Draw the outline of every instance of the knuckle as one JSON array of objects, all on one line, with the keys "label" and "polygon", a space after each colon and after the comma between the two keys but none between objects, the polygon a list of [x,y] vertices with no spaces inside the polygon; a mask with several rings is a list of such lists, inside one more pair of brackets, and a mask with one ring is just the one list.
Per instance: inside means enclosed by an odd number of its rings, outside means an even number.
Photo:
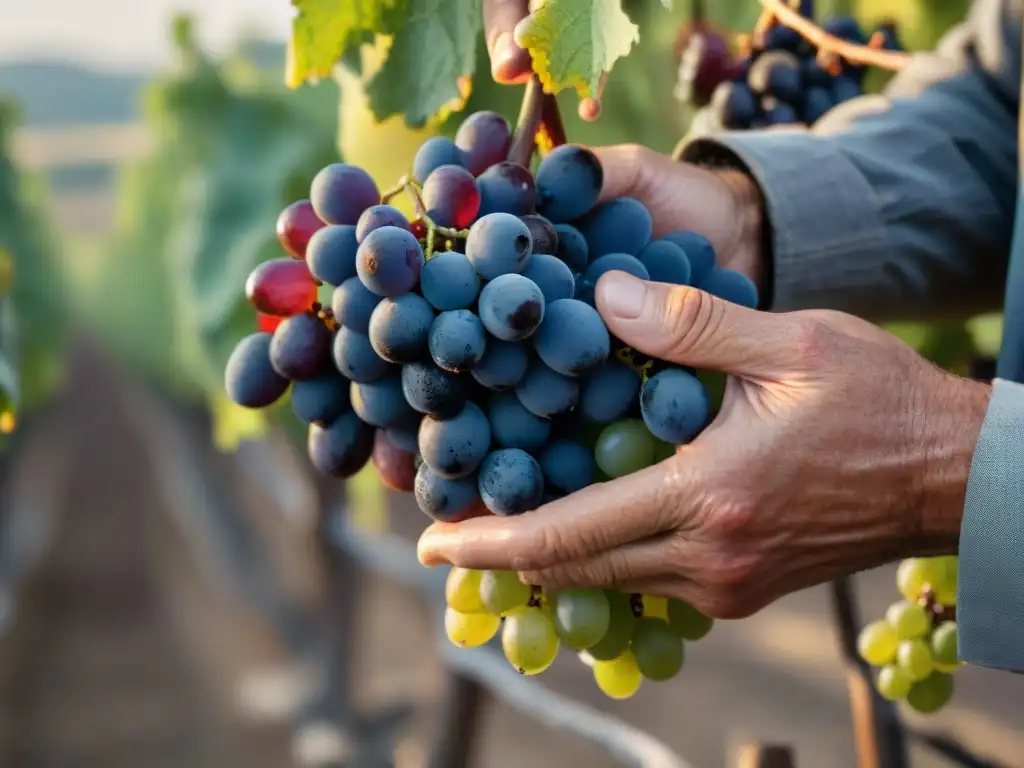
[{"label": "knuckle", "polygon": [[802,318],[796,330],[794,342],[794,349],[798,359],[810,366],[814,366],[826,358],[834,348],[837,335],[827,320],[819,316],[810,316]]},{"label": "knuckle", "polygon": [[694,606],[712,618],[727,620],[747,618],[755,613],[759,607],[755,602],[748,598],[734,592],[717,589],[713,589],[708,592],[704,606]]},{"label": "knuckle", "polygon": [[753,554],[743,554],[731,552],[720,552],[709,564],[707,572],[707,579],[710,584],[731,593],[740,592],[753,582],[760,570],[760,556]]},{"label": "knuckle", "polygon": [[686,355],[697,343],[714,337],[715,329],[722,321],[724,308],[707,293],[687,287],[674,287],[666,291],[662,305],[662,322],[669,331],[667,355],[678,357]]},{"label": "knuckle", "polygon": [[714,539],[728,541],[747,535],[756,515],[756,503],[745,495],[737,495],[730,499],[721,501],[715,508],[713,513],[709,517],[707,523],[708,532]]}]

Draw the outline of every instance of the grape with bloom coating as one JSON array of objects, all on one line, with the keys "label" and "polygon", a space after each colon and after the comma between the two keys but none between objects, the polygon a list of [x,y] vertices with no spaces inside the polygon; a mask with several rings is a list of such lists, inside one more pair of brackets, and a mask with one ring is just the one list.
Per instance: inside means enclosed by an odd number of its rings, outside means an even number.
[{"label": "grape with bloom coating", "polygon": [[510,611],[505,618],[502,633],[502,646],[508,661],[523,675],[536,675],[547,669],[555,659],[559,646],[559,642],[555,627],[549,615],[539,607],[523,606]]},{"label": "grape with bloom coating", "polygon": [[643,676],[637,664],[635,656],[631,650],[627,649],[619,656],[610,660],[595,660],[593,667],[593,672],[595,680],[600,690],[609,697],[618,700],[627,699],[634,695],[641,685]]},{"label": "grape with bloom coating", "polygon": [[608,631],[610,620],[610,608],[604,591],[599,589],[569,589],[558,593],[554,599],[554,620],[557,633],[562,642],[577,650],[584,650],[596,644]]},{"label": "grape with bloom coating", "polygon": [[948,674],[941,672],[934,672],[924,680],[914,684],[907,695],[907,703],[914,709],[923,714],[930,714],[937,711],[946,704],[952,695],[954,687],[953,678]]},{"label": "grape with bloom coating", "polygon": [[702,613],[692,606],[679,600],[669,599],[667,609],[667,619],[670,627],[674,632],[685,640],[696,641],[706,636],[711,630],[714,624],[714,619]]},{"label": "grape with bloom coating", "polygon": [[501,622],[500,617],[486,613],[476,613],[466,614],[460,613],[451,608],[447,608],[445,614],[445,627],[448,638],[455,645],[465,648],[471,648],[480,646],[488,642],[497,632]]},{"label": "grape with bloom coating", "polygon": [[460,613],[467,614],[488,612],[480,597],[480,584],[483,571],[452,567],[446,580],[446,602],[449,607]]},{"label": "grape with bloom coating", "polygon": [[682,639],[672,631],[663,619],[651,617],[644,617],[637,620],[634,627],[632,642],[632,650],[636,658],[636,662],[644,677],[653,681],[665,681],[674,677],[682,667],[684,659],[684,649]]},{"label": "grape with bloom coating", "polygon": [[891,662],[895,657],[899,642],[899,637],[893,627],[887,621],[877,621],[865,626],[861,631],[858,638],[858,651],[861,657],[873,665],[878,666]]},{"label": "grape with bloom coating", "polygon": [[634,419],[627,419],[612,424],[605,428],[598,439],[595,449],[595,458],[599,468],[612,479],[633,473],[654,463],[655,440],[642,421]]},{"label": "grape with bloom coating", "polygon": [[486,609],[492,613],[500,615],[519,607],[526,605],[530,598],[532,590],[529,585],[524,584],[520,581],[517,573],[513,571],[489,571],[482,572],[479,588],[482,603]]},{"label": "grape with bloom coating", "polygon": [[595,659],[601,661],[608,661],[617,658],[628,648],[633,636],[633,631],[636,620],[632,610],[629,596],[616,590],[604,590],[609,604],[609,627],[604,636],[595,644],[586,650]]}]

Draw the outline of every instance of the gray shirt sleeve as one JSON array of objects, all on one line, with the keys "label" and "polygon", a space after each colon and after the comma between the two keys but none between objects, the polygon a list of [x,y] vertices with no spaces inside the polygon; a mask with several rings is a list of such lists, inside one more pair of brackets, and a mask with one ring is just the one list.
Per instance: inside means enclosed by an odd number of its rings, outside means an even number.
[{"label": "gray shirt sleeve", "polygon": [[839,309],[877,320],[918,319],[938,315],[959,315],[998,308],[1002,297],[1017,188],[1017,117],[1021,64],[1019,8],[1007,0],[978,0],[966,22],[948,34],[935,53],[915,55],[882,95],[861,97],[836,108],[811,129],[722,133],[693,141],[682,149],[683,160],[702,162],[730,157],[754,176],[763,190],[772,233],[774,281],[773,310],[819,307]]}]

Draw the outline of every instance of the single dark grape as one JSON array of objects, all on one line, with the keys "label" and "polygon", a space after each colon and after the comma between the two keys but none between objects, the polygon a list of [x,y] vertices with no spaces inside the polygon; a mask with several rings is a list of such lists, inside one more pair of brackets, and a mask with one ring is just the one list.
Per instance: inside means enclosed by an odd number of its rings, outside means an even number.
[{"label": "single dark grape", "polygon": [[557,373],[539,360],[535,359],[529,365],[526,374],[517,386],[515,392],[523,406],[538,417],[549,419],[570,412],[578,403],[580,387],[576,379]]},{"label": "single dark grape", "polygon": [[329,225],[319,230],[312,237],[307,245],[306,260],[310,271],[315,278],[327,284],[337,286],[342,284],[348,278],[356,275],[356,256],[359,245],[356,238],[354,225]]},{"label": "single dark grape", "polygon": [[499,446],[507,448],[518,448],[528,451],[534,451],[542,447],[548,440],[551,433],[551,421],[537,416],[526,409],[514,392],[499,392],[492,396],[488,408],[488,417],[491,424],[493,441]]},{"label": "single dark grape", "polygon": [[534,253],[523,271],[522,275],[536,284],[540,289],[547,304],[563,299],[570,299],[574,297],[575,291],[575,278],[569,267],[559,258],[542,253]]},{"label": "single dark grape", "polygon": [[378,476],[383,484],[389,489],[399,492],[413,492],[415,487],[415,479],[417,472],[414,460],[414,453],[406,450],[392,440],[390,436],[390,430],[377,430],[375,436],[371,459]]},{"label": "single dark grape", "polygon": [[236,345],[227,362],[225,373],[225,386],[229,399],[238,405],[249,408],[262,408],[270,405],[279,399],[289,387],[289,380],[278,373],[272,365],[270,359],[271,333],[255,333],[241,339]]},{"label": "single dark grape", "polygon": [[315,212],[320,219],[330,224],[343,225],[355,225],[363,211],[380,202],[380,192],[372,178],[362,169],[355,166],[342,163],[336,163],[327,166],[318,173],[312,182],[310,199]]},{"label": "single dark grape", "polygon": [[466,166],[474,176],[478,176],[492,166],[504,162],[507,158],[512,136],[511,126],[503,116],[491,111],[481,111],[469,115],[462,123],[455,135],[455,143],[464,153],[467,159]]},{"label": "single dark grape", "polygon": [[489,451],[491,443],[491,432],[488,418],[477,405],[468,401],[459,413],[447,419],[428,417],[421,420],[418,437],[418,448],[424,462],[442,477],[453,479],[468,475],[477,469]]},{"label": "single dark grape", "polygon": [[753,93],[761,95],[769,95],[790,104],[799,103],[803,89],[800,63],[796,57],[787,51],[773,50],[761,56],[753,63],[747,77],[747,83]]},{"label": "single dark grape", "polygon": [[456,522],[468,515],[479,500],[477,478],[473,475],[456,479],[445,479],[435,472],[424,462],[419,468],[415,480],[415,497],[421,510],[435,520],[443,522]]},{"label": "single dark grape", "polygon": [[567,224],[555,224],[555,230],[558,236],[558,249],[555,255],[567,265],[573,273],[583,272],[589,262],[589,250],[585,238],[574,226]]},{"label": "single dark grape", "polygon": [[364,383],[352,382],[350,386],[350,399],[353,410],[363,421],[376,427],[385,428],[405,421],[413,417],[412,410],[403,393],[402,379],[399,371],[395,372],[374,381]]},{"label": "single dark grape", "polygon": [[660,239],[652,242],[641,251],[638,258],[647,270],[652,281],[680,285],[690,285],[692,269],[685,250],[677,244],[665,239]]},{"label": "single dark grape", "polygon": [[729,45],[723,36],[711,30],[705,29],[692,33],[680,56],[675,95],[678,100],[701,107],[709,103],[716,88],[735,74],[736,63],[732,56]]},{"label": "single dark grape", "polygon": [[488,338],[483,356],[472,369],[471,373],[474,379],[485,388],[495,391],[502,391],[515,387],[525,374],[529,358],[526,345],[520,342],[509,342],[494,338]]},{"label": "single dark grape", "polygon": [[653,228],[653,220],[647,208],[638,200],[626,196],[603,202],[578,221],[576,225],[587,241],[591,260],[610,253],[638,254],[650,241]]},{"label": "single dark grape", "polygon": [[485,329],[479,317],[469,310],[462,309],[441,312],[434,320],[430,329],[428,344],[432,359],[441,368],[458,374],[472,370],[483,356],[487,342]]},{"label": "single dark grape", "polygon": [[435,136],[426,140],[417,151],[413,163],[413,176],[422,183],[438,168],[447,165],[452,165],[468,167],[468,156],[447,137]]},{"label": "single dark grape", "polygon": [[466,255],[452,251],[446,251],[435,255],[425,263],[421,273],[420,286],[423,297],[437,310],[444,311],[469,308],[476,302],[482,285],[481,279]]},{"label": "single dark grape", "polygon": [[499,212],[520,216],[535,212],[536,203],[536,189],[533,177],[528,170],[517,164],[508,162],[502,162],[489,168],[477,178],[481,199],[478,216]]},{"label": "single dark grape", "polygon": [[393,226],[387,226],[371,231],[359,246],[356,257],[356,269],[360,279],[367,288],[380,296],[391,297],[403,295],[412,290],[418,282],[424,261],[424,254],[416,238],[408,230]]},{"label": "single dark grape", "polygon": [[478,491],[486,507],[494,514],[505,516],[515,515],[537,508],[542,501],[544,489],[543,474],[539,464],[531,455],[520,449],[501,449],[491,453],[483,460],[478,477]]},{"label": "single dark grape", "polygon": [[584,279],[596,286],[600,277],[608,272],[615,271],[622,271],[644,280],[650,280],[650,275],[646,268],[640,260],[634,256],[624,253],[608,253],[592,261],[583,275]]},{"label": "single dark grape", "polygon": [[[553,149],[540,161],[535,178],[539,211],[552,222],[569,222],[582,216],[597,204],[604,178],[601,162],[593,151],[580,145],[566,144]],[[555,252],[538,248],[537,252],[550,253]]]},{"label": "single dark grape", "polygon": [[596,469],[596,465],[592,452],[578,442],[563,440],[549,444],[540,454],[539,460],[544,476],[546,488],[564,494],[570,494],[591,485]]},{"label": "single dark grape", "polygon": [[317,316],[311,313],[303,313],[286,319],[273,334],[269,351],[271,363],[276,371],[287,379],[294,380],[308,379],[316,375],[329,363],[332,339],[332,333]]},{"label": "single dark grape", "polygon": [[472,225],[466,243],[466,256],[480,276],[486,280],[492,280],[506,274],[521,273],[532,254],[533,242],[530,230],[526,223],[516,216],[505,213],[492,213],[482,217]]},{"label": "single dark grape", "polygon": [[386,375],[393,367],[388,361],[381,358],[374,349],[368,336],[343,325],[335,332],[332,348],[332,355],[336,369],[348,379],[361,383],[374,381]]},{"label": "single dark grape", "polygon": [[312,463],[320,472],[336,477],[344,478],[352,476],[365,466],[373,452],[374,432],[373,428],[359,419],[355,413],[347,412],[326,427],[311,423],[308,432],[307,451]]},{"label": "single dark grape", "polygon": [[529,214],[519,218],[528,226],[532,239],[532,252],[536,254],[555,254],[558,250],[558,236],[553,224],[546,218],[538,214]]},{"label": "single dark grape", "polygon": [[713,116],[725,128],[735,130],[743,130],[748,128],[758,114],[758,106],[756,98],[745,82],[731,82],[727,81],[719,85],[712,96],[709,106]]},{"label": "single dark grape", "polygon": [[716,258],[714,246],[706,237],[698,233],[689,231],[678,231],[663,236],[661,240],[668,241],[682,248],[686,255],[691,269],[690,284],[699,285],[715,266]]},{"label": "single dark grape", "polygon": [[519,274],[503,274],[486,284],[481,292],[479,303],[479,316],[488,332],[494,336],[505,341],[518,341],[529,337],[537,330],[544,318],[545,302],[540,288],[533,282]]},{"label": "single dark grape", "polygon": [[333,369],[327,368],[312,378],[296,382],[293,387],[290,399],[293,411],[300,420],[308,423],[329,424],[349,410],[349,381]]},{"label": "single dark grape", "polygon": [[399,364],[411,363],[424,358],[428,353],[429,331],[434,319],[434,313],[427,301],[417,294],[409,293],[382,300],[371,314],[368,333],[370,342],[377,355],[387,361]]},{"label": "single dark grape", "polygon": [[332,310],[338,323],[353,331],[363,334],[368,333],[369,321],[373,311],[383,298],[367,289],[357,275],[347,279],[334,290],[332,298]]},{"label": "single dark grape", "polygon": [[451,418],[461,411],[467,400],[466,385],[457,375],[439,368],[432,361],[406,364],[402,369],[402,388],[406,401],[417,412],[440,418]]},{"label": "single dark grape", "polygon": [[370,207],[361,215],[357,224],[355,233],[357,242],[361,243],[370,232],[385,226],[394,226],[411,232],[411,226],[406,216],[399,210],[391,205],[379,204]]}]

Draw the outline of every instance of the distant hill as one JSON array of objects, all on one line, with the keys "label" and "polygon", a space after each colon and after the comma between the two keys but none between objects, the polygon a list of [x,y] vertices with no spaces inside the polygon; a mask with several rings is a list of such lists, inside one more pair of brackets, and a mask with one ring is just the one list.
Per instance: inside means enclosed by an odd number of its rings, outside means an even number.
[{"label": "distant hill", "polygon": [[[136,122],[140,118],[139,108],[143,89],[153,73],[144,71],[122,72],[94,69],[77,63],[48,60],[24,60],[11,62],[0,62],[0,96],[13,97],[20,105],[22,126],[32,128]],[[250,40],[242,44],[240,53],[262,69],[283,71],[284,45]]]},{"label": "distant hill", "polygon": [[36,128],[69,125],[133,122],[138,119],[138,108],[142,89],[150,74],[142,72],[134,73],[112,72],[91,69],[73,63],[41,60],[4,63],[0,64],[0,95],[14,98],[19,104],[22,126]]}]

